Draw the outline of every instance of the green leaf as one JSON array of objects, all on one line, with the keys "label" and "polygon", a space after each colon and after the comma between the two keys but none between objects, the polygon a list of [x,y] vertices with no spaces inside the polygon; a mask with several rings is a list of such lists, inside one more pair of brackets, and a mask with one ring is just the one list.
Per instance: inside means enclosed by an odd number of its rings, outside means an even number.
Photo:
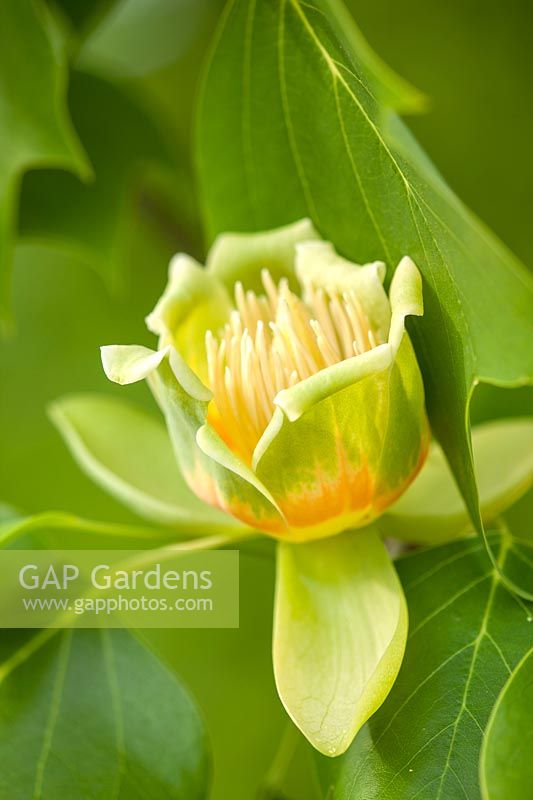
[{"label": "green leaf", "polygon": [[[386,535],[416,543],[437,544],[465,534],[472,530],[470,519],[441,449],[437,443],[433,441],[428,458],[419,476],[408,490],[379,522],[380,530]],[[524,494],[533,483],[533,419],[517,418],[487,423],[474,428],[472,440],[478,483],[482,516],[485,524],[492,522],[496,517]]]},{"label": "green leaf", "polygon": [[50,415],[81,469],[99,485],[142,517],[170,526],[184,533],[227,533],[242,531],[241,527],[230,517],[200,501],[188,487],[178,467],[166,429],[162,422],[138,408],[118,398],[104,395],[71,395],[58,400],[50,407]]},{"label": "green leaf", "polygon": [[151,547],[155,544],[175,539],[175,533],[167,528],[152,528],[84,519],[66,512],[50,511],[26,516],[0,503],[0,547],[5,547],[16,541],[19,547],[26,547],[19,541],[29,542],[28,537],[33,537],[26,549],[45,544],[48,549],[60,549],[66,547],[73,549],[116,547],[136,549],[136,548]]},{"label": "green leaf", "polygon": [[[167,138],[145,106],[146,100],[135,94],[98,77],[74,71],[71,76],[69,99],[73,120],[94,167],[94,180],[85,185],[72,175],[54,170],[45,170],[27,175],[24,181],[21,199],[20,237],[24,240],[65,250],[96,270],[112,290],[123,289],[132,257],[128,247],[131,237],[131,224],[141,199],[144,215],[158,234],[175,250],[183,237],[183,243],[195,250],[192,191],[188,178],[179,165],[180,153]],[[102,120],[106,121],[103,136]]]},{"label": "green leaf", "polygon": [[279,544],[278,555],[273,654],[276,683],[282,701],[292,719],[314,746],[325,755],[334,756],[344,752],[361,726],[381,704],[391,688],[402,661],[407,629],[407,614],[402,590],[393,566],[378,535],[368,528],[317,542],[296,545],[285,543]]},{"label": "green leaf", "polygon": [[65,102],[67,70],[63,48],[51,16],[44,3],[39,0],[20,0],[16,2],[3,3],[0,30],[0,175],[0,318],[5,324],[9,319],[10,273],[18,198],[22,176],[29,169],[51,167],[67,169],[87,178],[89,168],[68,116]]},{"label": "green leaf", "polygon": [[503,689],[492,712],[484,737],[480,767],[480,777],[483,800],[528,800],[533,794],[533,761],[531,757],[533,741],[533,730],[531,724],[531,710],[533,706],[533,650],[530,650],[513,672]]},{"label": "green leaf", "polygon": [[81,3],[76,0],[48,0],[50,6],[55,10],[57,14],[68,20],[74,31],[83,38],[95,27],[112,11],[114,6],[118,5],[119,0],[93,0],[89,3]]},{"label": "green leaf", "polygon": [[[275,572],[275,541],[262,536],[252,552],[252,545],[242,545],[240,560],[240,629],[178,630],[169,636],[168,631],[153,629],[145,632],[147,636],[192,689],[204,713],[215,758],[215,765],[210,800],[258,800],[258,787],[277,752],[289,721],[277,694],[272,674],[272,609]],[[312,782],[312,763],[294,791],[287,793],[290,800],[316,800],[307,785]]]},{"label": "green leaf", "polygon": [[392,267],[407,253],[421,269],[424,279],[425,316],[411,325],[427,391],[427,404],[433,428],[447,455],[477,530],[482,531],[468,427],[469,406],[474,386],[481,380],[509,387],[525,383],[533,373],[531,298],[531,278],[513,256],[479,223],[446,186],[397,117],[376,100],[356,40],[340,42],[335,32],[339,21],[331,19],[329,4],[320,0],[236,0],[227,6],[208,68],[199,112],[198,163],[209,239],[223,230],[268,229],[308,215],[324,238],[332,241],[342,254],[360,263],[382,258]]},{"label": "green leaf", "polygon": [[[79,54],[78,63],[82,68],[119,77],[136,77],[160,70],[180,57],[190,46],[206,12],[207,0],[152,0],[148,3],[143,0],[123,0],[113,13],[109,14],[92,34]],[[71,17],[80,5],[79,0],[62,0],[63,5],[75,6],[69,10]]]},{"label": "green leaf", "polygon": [[[395,562],[409,603],[410,628],[405,657],[397,680],[386,702],[362,730],[348,752],[332,766],[325,760],[322,765],[326,784],[332,784],[331,800],[396,800],[415,797],[420,800],[479,800],[478,762],[482,739],[491,711],[501,689],[516,665],[532,645],[532,609],[508,592],[487,560],[482,543],[476,539],[465,540],[422,551]],[[516,562],[513,539],[495,536],[490,540],[499,552],[500,567],[508,559]],[[522,572],[531,572],[531,568],[522,563]]]},{"label": "green leaf", "polygon": [[72,798],[79,800],[186,800],[203,800],[206,796],[209,770],[206,737],[197,709],[174,675],[126,631],[66,631],[59,634],[46,630],[30,637],[18,631],[4,632],[0,670],[0,796],[14,800]]}]

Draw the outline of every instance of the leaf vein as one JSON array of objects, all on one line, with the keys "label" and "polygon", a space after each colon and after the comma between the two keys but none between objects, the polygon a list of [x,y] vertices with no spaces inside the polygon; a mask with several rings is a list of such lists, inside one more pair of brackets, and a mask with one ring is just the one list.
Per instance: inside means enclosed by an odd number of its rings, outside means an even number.
[{"label": "leaf vein", "polygon": [[101,629],[102,647],[104,658],[104,665],[106,670],[110,692],[116,728],[116,748],[118,759],[118,769],[113,788],[113,792],[111,800],[118,800],[126,766],[126,754],[124,734],[124,724],[119,684],[114,663],[113,648],[109,632],[105,629]]},{"label": "leaf vein", "polygon": [[[462,696],[460,709],[453,724],[453,731],[446,759],[441,776],[437,795],[435,800],[441,800],[444,784],[447,771],[451,768],[451,759],[460,722],[467,706],[467,702],[471,684],[474,677],[474,672],[481,643],[488,632],[488,623],[497,589],[499,585],[498,574],[493,570],[491,585],[479,631],[475,641],[469,670]],[[498,566],[502,569],[504,564],[508,546],[504,541],[501,546],[500,554],[498,560]]]},{"label": "leaf vein", "polygon": [[493,574],[492,570],[483,574],[462,588],[444,603],[435,609],[420,622],[410,633],[409,638],[410,639],[422,628],[430,621],[444,611],[452,606],[459,599]]},{"label": "leaf vein", "polygon": [[57,723],[69,660],[73,635],[70,629],[63,636],[63,642],[61,646],[51,699],[49,711],[42,742],[41,751],[36,766],[35,781],[32,800],[41,800],[46,765],[50,754],[54,732]]}]

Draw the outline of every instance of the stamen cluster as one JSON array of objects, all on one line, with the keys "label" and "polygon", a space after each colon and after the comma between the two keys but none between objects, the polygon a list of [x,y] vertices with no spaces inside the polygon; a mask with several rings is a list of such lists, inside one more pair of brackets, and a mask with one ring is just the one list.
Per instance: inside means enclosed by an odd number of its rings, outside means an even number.
[{"label": "stamen cluster", "polygon": [[213,394],[214,412],[210,416],[224,439],[250,461],[254,449],[272,416],[275,396],[281,391],[329,366],[372,349],[379,343],[354,291],[340,293],[313,287],[309,281],[303,284],[303,300],[290,290],[288,280],[284,278],[276,285],[267,269],[261,272],[265,295],[258,295],[252,291],[245,292],[240,282],[235,285],[235,309],[223,330],[217,335],[207,331],[206,344],[209,381]]}]

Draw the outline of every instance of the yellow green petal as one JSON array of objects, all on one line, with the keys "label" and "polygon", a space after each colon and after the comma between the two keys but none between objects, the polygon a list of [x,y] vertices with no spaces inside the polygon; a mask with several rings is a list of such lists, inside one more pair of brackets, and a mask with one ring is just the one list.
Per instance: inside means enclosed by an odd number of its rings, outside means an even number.
[{"label": "yellow green petal", "polygon": [[268,269],[272,277],[276,282],[284,277],[288,278],[293,288],[297,287],[294,271],[296,244],[310,240],[319,239],[319,235],[309,219],[303,219],[292,224],[269,231],[256,233],[225,233],[218,236],[210,249],[207,260],[207,270],[231,290],[237,281],[241,281],[245,289],[262,293],[261,270]]},{"label": "yellow green petal", "polygon": [[233,454],[207,422],[207,416],[210,393],[179,355],[171,347],[169,355],[149,378],[150,386],[165,417],[175,455],[187,482],[196,495],[206,503],[229,513],[249,526],[263,530],[278,531],[285,529],[286,523],[267,489],[238,456]]},{"label": "yellow green petal", "polygon": [[279,544],[274,626],[273,655],[276,684],[284,706],[295,723],[316,749],[328,756],[338,756],[346,750],[366,720],[379,708],[393,685],[402,661],[407,633],[407,609],[401,585],[385,548],[375,531],[366,529],[319,542],[297,545]]},{"label": "yellow green petal", "polygon": [[361,303],[372,327],[383,342],[387,339],[390,322],[390,304],[383,286],[386,273],[386,266],[381,260],[362,265],[349,261],[338,255],[332,243],[323,241],[313,241],[298,245],[296,257],[296,273],[301,283],[309,282],[316,288],[332,289],[339,293],[354,291]]},{"label": "yellow green petal", "polygon": [[164,349],[157,351],[138,345],[109,345],[101,347],[101,356],[103,368],[108,379],[115,383],[122,385],[134,383],[144,379],[158,367],[167,354],[168,350]]},{"label": "yellow green petal", "polygon": [[[368,351],[328,367],[278,394],[274,402],[283,415],[276,413],[256,447],[253,463],[257,475],[272,494],[288,521],[291,541],[302,541],[334,534],[351,527],[361,527],[377,517],[405,491],[422,466],[428,449],[429,433],[425,410],[422,378],[410,340],[405,330],[405,316],[423,313],[420,274],[411,260],[405,257],[398,265],[391,288],[391,309],[389,341]],[[339,258],[331,247],[322,248],[322,243],[312,243],[299,249],[308,253],[308,274],[312,276],[322,257],[331,259],[336,287],[350,278],[349,262]],[[383,293],[376,269],[368,264],[366,291]],[[361,276],[367,268],[351,265],[354,274]]]},{"label": "yellow green petal", "polygon": [[404,491],[422,466],[427,450],[429,437],[424,404],[423,385],[410,342],[406,337],[394,362],[390,367],[359,381],[313,405],[293,422],[280,409],[256,449],[254,467],[257,476],[273,496],[288,522],[289,530],[285,535],[292,541],[303,541],[337,533],[350,527],[361,527],[377,517]]},{"label": "yellow green petal", "polygon": [[177,254],[170,262],[168,282],[164,292],[153,311],[145,318],[148,329],[160,337],[159,349],[170,343],[180,352],[187,362],[202,378],[206,378],[205,332],[209,329],[215,330],[223,325],[229,317],[232,306],[229,294],[223,284],[193,259],[185,254]]}]

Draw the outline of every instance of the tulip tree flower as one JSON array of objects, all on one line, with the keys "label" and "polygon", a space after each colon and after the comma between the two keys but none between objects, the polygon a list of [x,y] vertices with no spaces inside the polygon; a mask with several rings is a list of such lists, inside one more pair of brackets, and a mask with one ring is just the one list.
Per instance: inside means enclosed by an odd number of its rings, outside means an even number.
[{"label": "tulip tree flower", "polygon": [[[116,397],[68,396],[53,403],[51,416],[81,467],[104,488],[143,517],[184,533],[211,534],[180,545],[184,550],[218,546],[262,532],[278,541],[273,654],[277,688],[289,715],[316,748],[331,757],[344,752],[364,722],[382,703],[398,674],[406,642],[407,612],[402,589],[382,536],[423,544],[442,542],[473,533],[467,513],[438,444],[431,443],[426,463],[414,483],[429,448],[421,375],[404,325],[407,314],[422,315],[421,277],[412,261],[405,257],[395,269],[388,298],[383,288],[385,266],[379,262],[359,266],[342,259],[305,219],[285,228],[260,234],[224,234],[214,242],[205,269],[184,254],[172,259],[168,288],[146,321],[159,340],[157,351],[137,346],[103,347],[103,365],[110,380],[124,384],[146,379],[165,418],[166,426]],[[473,430],[473,443],[482,513],[485,523],[498,522],[501,512],[532,486],[533,420],[517,419],[488,423]]]},{"label": "tulip tree flower", "polygon": [[423,314],[421,276],[408,256],[396,267],[388,298],[383,285],[386,268],[381,261],[358,266],[338,256],[331,244],[321,240],[308,219],[284,228],[257,234],[223,234],[214,242],[205,268],[183,253],[172,259],[167,288],[146,323],[159,338],[157,351],[138,346],[106,346],[101,350],[105,373],[115,383],[127,384],[146,379],[164,415],[176,460],[189,487],[199,499],[239,520],[244,526],[279,540],[274,641],[274,667],[279,694],[290,716],[317,749],[331,756],[343,753],[367,718],[379,707],[393,684],[401,664],[407,633],[407,612],[402,590],[386,548],[372,524],[406,489],[423,465],[430,444],[422,378],[405,325],[406,316]]},{"label": "tulip tree flower", "polygon": [[[409,258],[402,259],[393,276],[388,298],[382,286],[385,267],[380,262],[359,266],[343,260],[305,220],[283,229],[252,235],[227,234],[216,239],[205,269],[183,254],[172,259],[168,286],[147,322],[160,339],[157,351],[135,346],[103,347],[103,364],[108,377],[121,384],[146,379],[164,415],[167,430],[152,417],[113,396],[70,395],[53,403],[51,415],[81,467],[99,484],[141,516],[179,531],[207,536],[180,545],[183,549],[219,546],[261,532],[276,539],[278,556],[273,651],[276,684],[289,715],[318,750],[331,756],[342,753],[391,688],[402,662],[407,630],[407,614],[402,589],[382,537],[433,545],[473,533],[472,525],[440,447],[433,441],[420,475],[411,483],[427,456],[428,440],[422,381],[404,322],[406,315],[423,313],[420,273]],[[473,429],[473,446],[483,522],[501,526],[501,513],[532,487],[533,419],[496,420]]]}]

